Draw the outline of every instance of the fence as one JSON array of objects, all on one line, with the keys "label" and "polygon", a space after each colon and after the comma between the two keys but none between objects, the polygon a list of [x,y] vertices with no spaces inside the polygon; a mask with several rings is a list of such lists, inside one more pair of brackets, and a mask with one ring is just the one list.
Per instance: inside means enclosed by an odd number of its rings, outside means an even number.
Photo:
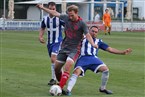
[{"label": "fence", "polygon": [[[27,30],[25,31],[30,30],[38,30],[40,28],[41,22],[39,21],[7,21],[9,20],[4,21],[2,18],[0,21],[0,30]],[[145,32],[145,23],[136,23],[126,22],[128,23],[123,23],[123,31],[136,31]],[[122,31],[122,23],[120,22],[112,22],[112,31]],[[96,25],[97,26],[101,29],[99,30],[104,30],[104,24],[103,26],[102,22],[86,22],[88,26]]]},{"label": "fence", "polygon": [[39,21],[7,21],[1,20],[0,23],[0,29],[3,30],[38,30],[40,28],[41,22]]}]

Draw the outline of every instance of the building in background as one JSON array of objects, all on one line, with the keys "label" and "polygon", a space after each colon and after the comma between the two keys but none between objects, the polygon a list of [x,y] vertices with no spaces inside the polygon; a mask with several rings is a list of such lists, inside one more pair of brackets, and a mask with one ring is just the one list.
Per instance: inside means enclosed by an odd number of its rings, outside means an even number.
[{"label": "building in background", "polygon": [[135,18],[144,19],[145,21],[145,0],[133,0],[133,17]]},{"label": "building in background", "polygon": [[[91,4],[83,3],[76,3],[79,2],[88,2],[86,1],[102,2],[106,1],[109,2],[123,2],[124,4],[124,18],[128,18],[126,17],[127,15],[127,11],[128,1],[132,1],[131,4],[132,9],[130,9],[130,10],[132,14],[130,15],[133,15],[133,18],[144,19],[145,19],[145,10],[144,12],[145,6],[145,1],[141,0],[65,0],[67,3],[68,1],[67,5],[70,3],[68,2],[72,2],[77,5],[78,5],[80,12],[79,10],[79,15],[83,17],[85,21],[86,20],[91,20],[92,11],[91,10]],[[15,2],[15,12],[16,18],[14,19],[20,19],[20,18],[24,19],[24,18],[28,20],[40,20],[42,17],[41,11],[37,8],[34,6],[37,4],[41,1],[44,5],[48,3],[48,2],[52,0],[36,0],[34,1],[19,2]],[[114,14],[113,13],[112,17],[117,18],[118,15],[121,10],[122,5],[120,4],[110,3],[106,5],[106,7],[111,9]],[[104,8],[104,4],[100,4],[96,3],[94,5],[94,13],[96,12],[98,12],[100,15],[101,16],[103,15],[103,11],[105,7]],[[57,4],[57,11],[61,12],[61,4],[63,0],[55,0],[55,1]],[[22,6],[25,9],[26,15],[21,15],[21,17],[19,13],[21,13],[20,8],[22,11]],[[46,14],[44,11],[44,15]],[[92,15],[94,16],[96,14]]]},{"label": "building in background", "polygon": [[[94,16],[95,15],[95,11],[99,12],[100,16],[102,16],[104,8],[104,4],[94,4],[94,11],[92,11],[92,9],[91,4],[83,3],[76,3],[79,2],[85,2],[89,1],[100,2],[108,1],[106,2],[123,2],[124,4],[124,17],[126,17],[127,11],[128,1],[129,1],[133,2],[131,3],[132,9],[131,8],[132,18],[137,19],[141,19],[139,20],[145,19],[145,10],[144,12],[145,6],[145,0],[66,0],[64,1],[70,2],[74,2],[79,6],[80,10],[79,14],[86,20],[90,20],[92,19],[91,15],[92,16],[94,12]],[[42,17],[41,11],[34,6],[40,2],[40,1],[46,4],[50,1],[54,1],[52,0],[35,0],[33,1],[17,2],[15,2],[15,6],[14,9],[15,13],[14,15],[14,19],[18,19],[33,20],[40,20]],[[117,17],[119,12],[123,10],[121,10],[121,5],[113,4],[113,3],[111,4],[107,4],[106,8],[107,7],[111,8],[114,13],[114,17],[116,18]],[[57,1],[57,9],[60,13],[62,5],[61,7],[62,2],[60,2],[65,0],[55,0],[56,3]],[[1,5],[0,10],[0,17],[4,16],[3,15],[3,7],[4,5]],[[8,18],[8,8],[7,6],[5,10],[6,12],[6,18]],[[44,15],[46,14],[44,11]],[[1,3],[3,4],[3,2]],[[5,2],[7,3],[9,2]],[[9,4],[5,4],[7,5]],[[117,6],[117,10],[116,8]]]},{"label": "building in background", "polygon": [[[36,0],[34,1],[19,2],[15,2],[15,6],[16,6],[15,10],[17,10],[18,7],[22,7],[22,6],[24,7],[25,6],[26,11],[25,15],[26,14],[25,18],[28,20],[38,20],[42,19],[43,15],[45,15],[48,13],[44,12],[40,12],[42,11],[35,6],[35,5],[39,3],[41,1],[42,4],[44,4],[44,6],[47,6],[47,3],[53,0]],[[90,14],[87,12],[90,12],[86,9],[89,9],[89,5],[88,7],[87,4],[77,3],[78,2],[84,2],[88,0],[64,0],[67,2],[71,2],[66,4],[69,5],[70,3],[72,4],[76,4],[79,8],[79,15],[80,15],[86,20],[88,20],[88,16],[85,14]],[[61,7],[62,0],[55,0],[55,1],[57,5],[57,10],[58,12],[62,12]],[[18,20],[20,18],[20,14],[15,11],[16,12],[15,15],[19,15],[19,16]],[[81,10],[85,10],[85,12],[83,11]]]}]

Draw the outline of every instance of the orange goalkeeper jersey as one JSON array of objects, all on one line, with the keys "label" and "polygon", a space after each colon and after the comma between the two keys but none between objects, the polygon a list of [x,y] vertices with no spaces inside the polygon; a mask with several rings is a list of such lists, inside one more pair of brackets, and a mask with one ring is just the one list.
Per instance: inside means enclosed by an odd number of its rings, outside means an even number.
[{"label": "orange goalkeeper jersey", "polygon": [[109,13],[105,13],[103,16],[103,21],[105,22],[109,22],[110,24],[111,20],[111,17]]}]

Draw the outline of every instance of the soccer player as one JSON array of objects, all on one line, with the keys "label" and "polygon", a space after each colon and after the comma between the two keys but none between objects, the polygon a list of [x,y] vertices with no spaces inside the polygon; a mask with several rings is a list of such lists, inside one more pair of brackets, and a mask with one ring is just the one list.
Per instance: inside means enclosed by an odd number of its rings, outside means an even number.
[{"label": "soccer player", "polygon": [[106,89],[107,82],[109,77],[109,69],[105,63],[100,59],[98,58],[97,54],[99,49],[101,49],[110,53],[124,55],[131,53],[132,50],[129,48],[125,50],[119,50],[111,47],[105,43],[100,39],[98,39],[96,38],[98,34],[98,27],[96,26],[92,26],[89,31],[96,45],[97,44],[98,44],[98,48],[97,49],[92,46],[91,45],[86,38],[83,39],[82,44],[81,50],[81,54],[75,65],[73,74],[72,75],[70,78],[69,83],[68,81],[67,91],[67,95],[70,96],[71,94],[72,89],[74,86],[76,82],[78,77],[80,76],[84,76],[86,71],[86,70],[90,70],[94,72],[95,73],[102,72],[101,85],[99,89],[100,92],[107,94],[112,94],[113,92],[109,90]]},{"label": "soccer player", "polygon": [[[51,66],[52,78],[49,82],[48,85],[51,85],[56,84],[56,80],[55,71],[54,69],[55,65],[54,65],[58,52],[60,44],[61,43],[63,38],[62,35],[62,27],[64,24],[64,22],[57,17],[53,16],[55,15],[49,14],[48,15],[44,17],[41,23],[41,27],[39,33],[39,40],[41,43],[45,43],[44,39],[43,38],[44,33],[46,28],[47,28],[47,47],[48,51],[51,61]],[[56,10],[56,6],[55,2],[49,2],[48,5],[48,9],[52,10]]]},{"label": "soccer player", "polygon": [[[54,15],[55,16],[59,17],[61,19],[65,22],[64,30],[65,32],[65,38],[63,39],[59,53],[57,56],[57,59],[55,63],[55,70],[56,76],[58,81],[60,81],[59,84],[62,89],[66,83],[70,75],[70,72],[72,67],[76,60],[79,55],[79,53],[81,41],[83,39],[83,35],[85,35],[87,40],[88,40],[93,47],[97,48],[98,46],[99,45],[95,44],[91,36],[88,31],[87,25],[86,24],[78,14],[78,7],[75,5],[71,5],[67,7],[67,14],[61,14],[53,10],[48,9],[39,4],[38,3],[37,7],[44,10],[45,11]],[[62,75],[61,69],[63,66],[64,65],[64,72]]]},{"label": "soccer player", "polygon": [[[104,30],[105,34],[106,36],[108,32],[109,34],[110,36],[111,32],[110,34],[111,30],[111,17],[109,13],[109,9],[108,8],[104,11],[106,12],[103,14],[103,23],[105,26],[105,32]],[[107,30],[108,27],[108,31]]]}]

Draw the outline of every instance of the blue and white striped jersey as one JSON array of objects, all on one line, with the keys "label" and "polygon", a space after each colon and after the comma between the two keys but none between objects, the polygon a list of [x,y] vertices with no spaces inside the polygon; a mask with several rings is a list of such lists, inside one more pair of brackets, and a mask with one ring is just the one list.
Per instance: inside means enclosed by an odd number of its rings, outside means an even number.
[{"label": "blue and white striped jersey", "polygon": [[93,38],[95,44],[98,44],[98,48],[97,49],[92,46],[86,38],[84,39],[83,39],[82,43],[81,52],[81,56],[94,55],[95,56],[96,55],[97,57],[98,51],[99,49],[106,50],[109,46],[100,39]]},{"label": "blue and white striped jersey", "polygon": [[45,15],[41,23],[41,28],[47,28],[48,34],[47,32],[48,39],[47,37],[48,41],[49,44],[61,42],[63,38],[62,33],[62,28],[64,24],[64,22],[57,17],[52,17],[51,19],[49,15],[46,16]]}]

